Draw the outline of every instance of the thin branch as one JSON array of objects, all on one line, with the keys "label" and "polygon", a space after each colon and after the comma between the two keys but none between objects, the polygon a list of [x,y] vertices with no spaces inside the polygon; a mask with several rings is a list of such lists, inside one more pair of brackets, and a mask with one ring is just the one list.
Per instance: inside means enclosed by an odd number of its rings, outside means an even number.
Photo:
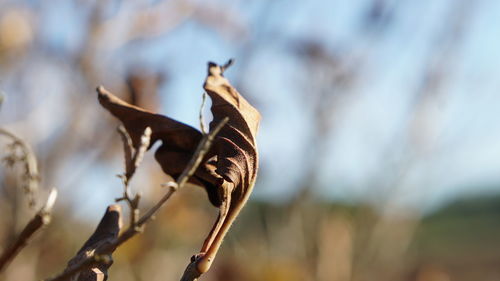
[{"label": "thin branch", "polygon": [[[37,163],[36,158],[32,150],[28,144],[23,140],[12,133],[4,129],[0,129],[0,134],[12,140],[10,147],[12,153],[5,158],[4,159],[8,165],[13,165],[17,161],[21,161],[24,165],[25,171],[23,177],[24,182],[23,191],[27,194],[30,208],[33,208],[36,204],[35,193],[38,189],[39,185],[39,176]],[[21,155],[19,158],[16,154],[16,150],[18,147],[21,151]]]},{"label": "thin branch", "polygon": [[130,175],[127,174],[129,180],[135,172],[137,168],[140,164],[148,147],[149,147],[152,131],[150,127],[147,127],[144,131],[142,136],[141,137],[140,141],[141,141],[139,148],[136,150],[132,159],[132,166],[133,168]]},{"label": "thin branch", "polygon": [[26,246],[33,235],[45,226],[49,224],[51,219],[51,212],[57,198],[57,191],[54,187],[50,192],[47,200],[45,204],[29,222],[21,232],[13,244],[5,250],[0,258],[0,272],[4,269],[21,250]]},{"label": "thin branch", "polygon": [[123,182],[124,188],[123,196],[115,200],[117,202],[125,200],[129,206],[130,210],[130,226],[134,225],[139,217],[140,213],[139,208],[139,202],[141,197],[140,193],[133,196],[130,194],[129,183],[136,170],[142,161],[144,154],[149,147],[152,131],[150,127],[147,127],[141,137],[141,142],[138,148],[134,149],[132,145],[132,141],[129,135],[121,125],[118,130],[122,138],[124,146],[125,172],[123,175],[119,175]]},{"label": "thin branch", "polygon": [[[205,155],[208,151],[212,142],[216,135],[229,120],[226,116],[214,129],[210,134],[205,137],[207,144],[203,144],[203,140],[200,144],[197,149],[198,153]],[[183,186],[193,174],[203,158],[204,157],[199,157],[195,158],[192,158],[190,164],[192,168],[190,169],[185,169],[177,181],[179,187]],[[200,274],[196,266],[196,262],[193,260],[186,268],[182,277],[180,281],[196,281]]]},{"label": "thin branch", "polygon": [[234,64],[234,59],[230,58],[232,59],[230,59],[222,66],[221,67],[221,72],[224,73],[225,71],[226,70],[231,66]]},{"label": "thin branch", "polygon": [[184,187],[184,186],[197,169],[206,154],[210,148],[214,138],[226,123],[228,122],[229,118],[227,117],[222,120],[210,134],[204,136],[197,148],[193,156],[181,175],[180,175],[175,183],[170,182],[165,185],[170,188],[168,192],[160,199],[161,200],[147,212],[145,214],[137,223],[138,227],[140,227],[150,219],[158,210],[170,197],[175,191]]},{"label": "thin branch", "polygon": [[129,181],[134,174],[143,159],[144,155],[149,146],[151,137],[152,131],[150,127],[146,127],[141,137],[139,146],[136,150],[133,146],[132,141],[129,135],[122,125],[117,129],[121,136],[124,145],[125,173],[123,174],[124,180],[126,185],[128,185]]},{"label": "thin branch", "polygon": [[202,96],[202,102],[200,108],[199,115],[200,129],[203,135],[206,135],[207,133],[207,129],[206,129],[204,117],[203,110],[206,102],[207,94],[205,91]]},{"label": "thin branch", "polygon": [[97,249],[85,258],[68,268],[62,273],[52,278],[47,279],[44,281],[59,281],[66,280],[76,273],[89,268],[96,264],[96,258],[108,256],[118,247],[142,231],[144,225],[152,219],[152,218],[163,205],[175,192],[183,187],[198,168],[206,154],[208,152],[215,137],[225,124],[228,122],[229,118],[225,117],[210,134],[204,136],[200,142],[190,161],[175,183],[171,182],[163,185],[170,188],[165,195],[152,207],[132,226],[131,226],[117,238]]},{"label": "thin branch", "polygon": [[206,135],[199,144],[193,156],[188,164],[186,168],[177,180],[177,183],[179,188],[183,187],[188,180],[194,173],[200,164],[203,158],[208,151],[215,137],[224,126],[230,119],[226,117],[220,121],[218,125],[209,133],[211,134]]},{"label": "thin branch", "polygon": [[[133,148],[132,140],[126,130],[123,126],[119,126],[117,131],[120,135],[121,136],[124,148],[125,173],[123,176],[125,177],[124,181],[126,181],[125,184],[128,184],[128,178],[130,178],[133,173],[131,172],[133,168],[132,169]],[[129,175],[131,176],[126,176]]]}]

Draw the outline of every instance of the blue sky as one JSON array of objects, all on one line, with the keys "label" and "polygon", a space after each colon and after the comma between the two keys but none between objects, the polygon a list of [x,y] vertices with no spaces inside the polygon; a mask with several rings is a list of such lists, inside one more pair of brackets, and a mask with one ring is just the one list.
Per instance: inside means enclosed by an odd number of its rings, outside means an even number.
[{"label": "blue sky", "polygon": [[[241,83],[249,91],[248,98],[256,103],[263,114],[259,143],[262,160],[261,180],[255,190],[255,198],[289,198],[300,184],[304,162],[311,145],[309,133],[314,114],[303,98],[309,88],[303,61],[292,50],[290,44],[302,40],[313,40],[320,43],[328,52],[346,57],[358,76],[357,82],[346,95],[344,106],[330,113],[335,126],[320,157],[321,167],[316,191],[323,197],[348,200],[371,200],[386,192],[402,205],[432,207],[458,196],[484,192],[500,191],[500,83],[498,76],[500,72],[500,1],[472,1],[470,7],[458,12],[467,14],[459,46],[450,45],[449,22],[453,20],[454,0],[386,1],[396,12],[389,15],[390,27],[381,35],[362,31],[362,18],[370,1],[289,1],[279,0],[266,5],[264,1],[212,1],[214,8],[224,4],[226,9],[239,16],[234,20],[244,28],[246,36],[227,36],[192,19],[181,24],[168,33],[147,41],[141,41],[116,49],[103,49],[104,66],[112,75],[121,76],[128,65],[140,64],[159,69],[167,69],[171,79],[161,89],[162,113],[192,125],[198,128],[198,113],[207,61],[212,60],[221,63],[232,57],[236,59],[236,65],[226,73],[228,77]],[[65,1],[55,1],[59,4],[41,6],[41,41],[55,52],[77,53],[85,23],[85,11]],[[422,82],[422,76],[429,68],[438,67],[442,58],[447,59],[445,78],[438,91],[438,98],[432,100],[418,113],[427,135],[409,137],[407,127],[413,123],[412,102]],[[120,183],[114,177],[121,169],[121,164],[97,168],[97,163],[82,163],[76,158],[71,160],[75,165],[73,180],[90,171],[95,175],[90,181],[61,180],[61,190],[76,182],[83,193],[95,192],[84,189],[86,185]],[[47,65],[41,68],[51,73],[32,80],[39,82],[43,79],[53,90],[44,101],[49,104],[65,93],[55,85],[65,76],[64,64],[47,58],[35,58]],[[116,189],[96,188],[104,201],[116,197]],[[127,30],[125,21],[123,28],[108,33],[109,40],[119,40]],[[14,77],[3,77],[2,91],[9,93]],[[34,117],[23,122],[44,122]],[[51,129],[40,129],[40,133],[50,134]],[[41,115],[51,112],[49,107]],[[253,52],[244,51],[250,46]]]}]

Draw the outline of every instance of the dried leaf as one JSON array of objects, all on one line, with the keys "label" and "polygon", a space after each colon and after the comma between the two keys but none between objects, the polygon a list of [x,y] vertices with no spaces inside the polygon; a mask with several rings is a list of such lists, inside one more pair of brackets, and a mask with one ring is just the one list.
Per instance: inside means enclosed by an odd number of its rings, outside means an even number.
[{"label": "dried leaf", "polygon": [[[190,182],[203,186],[206,190],[211,203],[220,208],[220,215],[212,230],[205,241],[200,254],[196,255],[192,263],[200,274],[208,270],[230,226],[247,200],[255,182],[258,166],[258,157],[256,145],[256,136],[259,125],[260,113],[253,107],[234,89],[223,75],[224,70],[231,65],[231,61],[224,66],[220,66],[214,63],[208,63],[208,74],[203,87],[212,100],[211,110],[214,118],[210,125],[210,132],[225,118],[229,118],[228,122],[217,135],[211,148],[203,160],[202,164],[190,179]],[[135,150],[140,144],[140,136],[146,127],[150,127],[152,132],[150,147],[158,140],[162,140],[162,144],[155,153],[155,157],[165,173],[177,178],[186,167],[202,137],[199,131],[189,126],[162,115],[156,114],[126,103],[104,89],[100,86],[97,90],[100,103],[104,107],[122,122],[132,141]]]},{"label": "dried leaf", "polygon": [[[216,186],[220,186],[223,180],[232,183],[239,194],[245,194],[255,181],[258,160],[255,137],[258,129],[260,114],[234,89],[223,75],[224,68],[213,63],[209,63],[207,78],[204,85],[205,90],[212,99],[212,111],[214,118],[210,125],[210,130],[225,117],[229,117],[229,122],[221,131],[214,142],[213,148],[209,152],[204,164],[198,170],[191,181],[204,186],[209,194],[211,202],[218,206],[221,200]],[[140,146],[140,138],[146,127],[150,127],[152,131],[150,147],[158,140],[164,142],[154,155],[165,173],[175,177],[180,175],[191,157],[202,135],[199,131],[187,125],[162,115],[153,113],[136,106],[128,104],[104,89],[102,86],[97,89],[100,103],[116,117],[121,121],[131,138],[135,150]]]},{"label": "dried leaf", "polygon": [[210,125],[210,130],[225,117],[229,117],[229,122],[221,131],[214,142],[214,147],[217,156],[216,173],[222,176],[225,180],[235,184],[236,190],[241,189],[242,195],[254,184],[257,171],[258,159],[256,145],[256,134],[258,129],[260,118],[259,112],[253,107],[234,89],[223,75],[225,67],[221,67],[214,63],[209,63],[208,75],[204,85],[205,90],[212,99],[212,105],[211,110],[213,114],[214,118]]},{"label": "dried leaf", "polygon": [[[128,133],[132,141],[133,148],[137,150],[140,146],[141,142],[141,137],[146,127],[150,127],[152,133],[148,150],[156,141],[161,140],[162,144],[155,153],[155,157],[165,173],[175,178],[179,176],[187,165],[199,142],[202,138],[202,134],[197,130],[185,124],[162,115],[153,113],[139,107],[128,104],[100,86],[97,90],[99,101],[103,107],[120,120]],[[202,186],[207,190],[210,201],[217,206],[221,203],[218,202],[215,185],[216,179],[206,170],[205,165],[201,165],[197,172],[190,180],[189,182]]]}]

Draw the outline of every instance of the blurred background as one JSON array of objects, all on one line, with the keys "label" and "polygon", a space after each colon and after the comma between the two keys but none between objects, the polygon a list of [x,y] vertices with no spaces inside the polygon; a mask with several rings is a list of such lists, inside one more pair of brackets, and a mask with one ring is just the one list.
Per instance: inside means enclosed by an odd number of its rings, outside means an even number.
[{"label": "blurred background", "polygon": [[[258,139],[261,158],[259,179],[251,199],[231,230],[212,268],[201,280],[282,280],[355,281],[374,280],[456,281],[500,280],[500,129],[500,1],[488,0],[357,0],[353,1],[319,0],[176,1],[0,0],[0,90],[3,100],[0,110],[0,126],[29,142],[38,158],[42,181],[37,208],[43,202],[49,187],[56,186],[60,192],[52,224],[33,240],[1,276],[0,280],[33,280],[47,277],[61,271],[94,229],[108,205],[121,195],[123,185],[115,175],[123,172],[122,145],[116,130],[118,123],[97,102],[95,88],[100,84],[129,102],[197,127],[207,61],[222,63],[233,57],[236,63],[225,73],[232,83],[263,115]],[[218,211],[209,204],[203,189],[189,186],[174,196],[142,234],[116,250],[109,280],[178,280],[190,258],[200,247]],[[8,245],[37,209],[29,209],[22,187],[22,167],[7,168],[0,169],[0,250]],[[159,185],[168,180],[149,153],[131,184],[134,191],[143,193],[142,210],[153,204],[164,192]],[[207,122],[211,119],[208,102],[204,109]],[[9,142],[1,139],[2,158]]]}]

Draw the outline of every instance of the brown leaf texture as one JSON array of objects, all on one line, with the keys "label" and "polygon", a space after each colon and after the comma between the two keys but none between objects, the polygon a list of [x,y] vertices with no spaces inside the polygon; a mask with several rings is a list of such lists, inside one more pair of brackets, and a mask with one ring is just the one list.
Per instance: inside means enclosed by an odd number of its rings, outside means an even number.
[{"label": "brown leaf texture", "polygon": [[[198,143],[202,139],[202,134],[197,130],[185,124],[159,114],[153,113],[139,107],[128,104],[100,86],[97,90],[98,94],[98,98],[101,105],[122,122],[132,141],[132,145],[136,150],[140,145],[140,139],[144,130],[149,126],[152,132],[149,149],[156,141],[161,140],[162,144],[155,153],[155,157],[165,173],[177,178],[182,172],[196,148]],[[220,204],[217,200],[216,189],[214,185],[215,179],[211,178],[203,180],[203,176],[207,177],[203,167],[201,167],[189,181],[202,186],[207,190],[211,202],[215,205]]]},{"label": "brown leaf texture", "polygon": [[[215,141],[213,147],[209,153],[202,168],[196,172],[194,182],[206,187],[209,194],[213,189],[215,185],[220,185],[222,179],[233,183],[236,189],[247,190],[255,180],[257,169],[257,154],[255,137],[258,129],[260,114],[234,89],[223,75],[221,67],[213,63],[209,63],[209,72],[204,87],[212,101],[212,111],[214,118],[210,125],[211,130],[225,117],[229,117],[229,122],[221,131]],[[140,137],[147,126],[151,127],[152,132],[150,148],[158,140],[162,140],[162,144],[155,155],[164,172],[174,177],[180,175],[195,149],[202,136],[199,131],[185,124],[159,114],[153,113],[139,107],[126,103],[106,90],[101,86],[98,90],[100,104],[121,121],[132,139],[134,149],[140,145]],[[215,202],[217,206],[221,202]]]},{"label": "brown leaf texture", "polygon": [[215,154],[217,155],[216,173],[222,176],[224,180],[228,181],[234,184],[236,190],[240,190],[242,194],[253,185],[256,177],[258,165],[258,160],[256,144],[256,134],[258,129],[260,118],[259,112],[253,107],[234,89],[223,75],[223,69],[219,66],[213,63],[209,63],[208,75],[204,85],[204,88],[212,100],[212,105],[211,110],[213,114],[214,118],[210,125],[210,129],[214,128],[225,116],[229,117],[229,122],[220,132],[214,143]]},{"label": "brown leaf texture", "polygon": [[[222,66],[209,62],[208,67],[208,73],[204,85],[205,90],[212,100],[211,110],[214,118],[210,125],[211,132],[222,119],[229,116],[229,120],[216,137],[210,150],[205,157],[202,164],[194,174],[190,182],[204,187],[212,204],[220,208],[220,212],[217,220],[204,243],[200,254],[194,257],[194,261],[197,265],[200,274],[208,270],[222,241],[230,226],[247,200],[252,190],[256,178],[258,166],[258,157],[256,143],[256,135],[258,130],[260,118],[259,112],[242,97],[222,74],[229,64]],[[155,153],[155,157],[164,172],[176,178],[180,175],[193,155],[196,148],[202,137],[199,131],[187,125],[162,115],[151,112],[136,106],[130,105],[107,91],[102,86],[97,88],[99,103],[121,121],[131,138],[134,148],[140,146],[140,138],[146,127],[150,127],[152,131],[150,147],[157,141],[161,140],[162,144]]]},{"label": "brown leaf texture", "polygon": [[[212,146],[199,167],[189,181],[205,188],[211,203],[219,208],[219,215],[212,229],[209,233],[198,255],[193,256],[192,263],[188,268],[196,268],[198,277],[209,269],[228,230],[249,197],[256,179],[258,163],[257,148],[255,137],[259,126],[260,116],[259,112],[242,97],[223,75],[224,70],[231,64],[229,63],[222,67],[214,63],[209,63],[207,77],[203,86],[205,90],[212,100],[211,110],[214,117],[210,125],[211,132],[225,117],[230,119],[215,138]],[[99,103],[122,122],[130,137],[135,149],[139,148],[141,135],[147,127],[151,128],[151,140],[149,148],[157,141],[161,140],[162,144],[155,153],[155,157],[164,172],[175,178],[180,176],[194,153],[198,144],[202,138],[202,133],[187,125],[162,115],[151,112],[123,101],[106,90],[102,86],[97,88]]]}]

